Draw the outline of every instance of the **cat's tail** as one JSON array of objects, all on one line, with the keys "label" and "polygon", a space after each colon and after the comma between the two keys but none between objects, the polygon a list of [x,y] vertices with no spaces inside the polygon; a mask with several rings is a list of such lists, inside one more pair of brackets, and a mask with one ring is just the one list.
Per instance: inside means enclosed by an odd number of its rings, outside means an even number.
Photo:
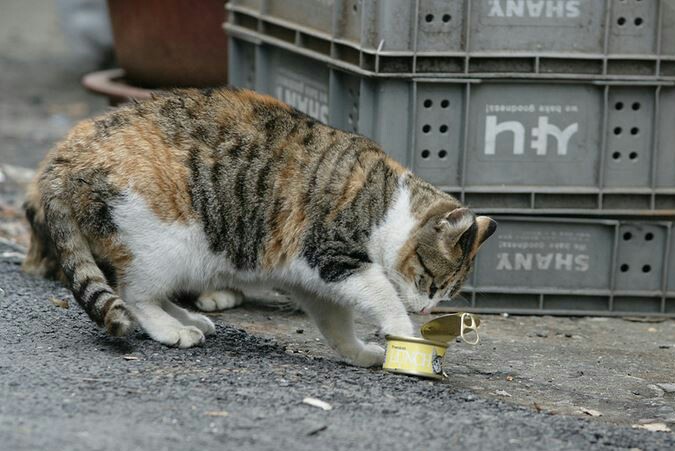
[{"label": "cat's tail", "polygon": [[41,205],[39,192],[35,183],[28,187],[23,207],[27,219],[31,227],[31,233],[29,249],[22,265],[23,271],[31,275],[60,280],[64,285],[69,283],[61,270],[55,251],[55,249],[45,223],[44,210]]},{"label": "cat's tail", "polygon": [[71,208],[59,199],[52,198],[42,203],[46,224],[62,270],[75,298],[91,319],[100,326],[104,326],[108,333],[113,336],[124,336],[130,331],[134,324],[134,319],[125,302],[117,295],[96,263],[88,244],[72,214]]}]

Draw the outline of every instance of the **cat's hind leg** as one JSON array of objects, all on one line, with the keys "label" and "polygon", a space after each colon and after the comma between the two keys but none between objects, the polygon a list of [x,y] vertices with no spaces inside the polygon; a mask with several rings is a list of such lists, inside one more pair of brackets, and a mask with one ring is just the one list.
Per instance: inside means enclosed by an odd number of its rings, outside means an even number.
[{"label": "cat's hind leg", "polygon": [[204,343],[205,338],[204,332],[194,325],[186,325],[177,319],[162,308],[162,303],[167,301],[159,302],[149,301],[129,304],[129,308],[143,330],[154,340],[166,345],[182,348],[187,348]]},{"label": "cat's hind leg", "polygon": [[198,313],[190,312],[190,311],[179,306],[170,301],[165,301],[162,305],[162,309],[185,326],[193,326],[198,328],[205,335],[210,335],[215,333],[215,326],[211,320],[205,316]]},{"label": "cat's hind leg", "polygon": [[224,289],[222,290],[205,292],[201,294],[195,303],[195,305],[200,311],[209,312],[220,311],[233,308],[243,303],[244,297],[240,291],[229,289]]}]

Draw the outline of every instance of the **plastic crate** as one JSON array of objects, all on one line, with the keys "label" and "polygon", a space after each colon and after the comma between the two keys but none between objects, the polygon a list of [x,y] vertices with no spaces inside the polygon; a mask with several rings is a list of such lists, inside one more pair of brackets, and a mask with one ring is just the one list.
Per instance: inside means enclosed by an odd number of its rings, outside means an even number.
[{"label": "plastic crate", "polygon": [[472,1],[424,0],[231,0],[227,6],[229,12],[228,33],[238,35],[254,32],[272,44],[286,43],[297,52],[329,57],[333,64],[372,75],[385,74],[443,76],[477,74],[484,78],[490,76],[504,77],[510,75],[593,77],[630,76],[675,77],[675,3],[671,0],[476,0]]},{"label": "plastic crate", "polygon": [[461,297],[441,303],[441,308],[488,312],[501,312],[535,314],[633,315],[675,316],[675,246],[672,223],[667,221],[632,221],[529,217],[497,217],[498,230],[483,246],[477,256],[474,271]]},{"label": "plastic crate", "polygon": [[455,195],[474,208],[488,213],[509,213],[675,215],[675,89],[672,82],[655,82],[560,81],[398,78],[371,78],[333,68],[324,63],[272,45],[251,42],[230,36],[230,82],[235,86],[246,87],[270,94],[320,120],[336,127],[360,133],[377,141],[396,159],[430,182]]}]

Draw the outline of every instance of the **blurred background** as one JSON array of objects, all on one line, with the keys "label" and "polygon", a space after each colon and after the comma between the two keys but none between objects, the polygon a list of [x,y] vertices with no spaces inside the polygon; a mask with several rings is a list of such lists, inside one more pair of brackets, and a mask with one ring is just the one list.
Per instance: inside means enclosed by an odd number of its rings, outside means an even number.
[{"label": "blurred background", "polygon": [[107,99],[88,93],[79,81],[84,73],[113,65],[112,37],[105,2],[93,0],[64,0],[54,1],[26,0],[1,0],[0,5],[0,237],[25,245],[28,239],[20,205],[24,188],[38,163],[46,153],[77,121],[103,111],[108,105]]},{"label": "blurred background", "polygon": [[80,78],[86,72],[113,65],[112,37],[105,2],[93,0],[60,0],[56,1],[24,0],[1,0],[0,10],[0,163],[23,167],[34,167],[48,149],[69,130],[76,121],[103,110],[108,103],[104,99],[87,93],[80,84]]}]

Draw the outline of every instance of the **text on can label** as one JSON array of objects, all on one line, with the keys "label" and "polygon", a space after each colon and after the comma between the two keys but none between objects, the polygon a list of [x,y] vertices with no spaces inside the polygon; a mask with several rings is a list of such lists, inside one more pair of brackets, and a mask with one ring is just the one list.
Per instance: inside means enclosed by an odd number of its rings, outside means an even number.
[{"label": "text on can label", "polygon": [[410,351],[403,347],[392,345],[388,357],[389,365],[422,367],[430,367],[433,363],[433,356],[428,353],[417,351]]}]

